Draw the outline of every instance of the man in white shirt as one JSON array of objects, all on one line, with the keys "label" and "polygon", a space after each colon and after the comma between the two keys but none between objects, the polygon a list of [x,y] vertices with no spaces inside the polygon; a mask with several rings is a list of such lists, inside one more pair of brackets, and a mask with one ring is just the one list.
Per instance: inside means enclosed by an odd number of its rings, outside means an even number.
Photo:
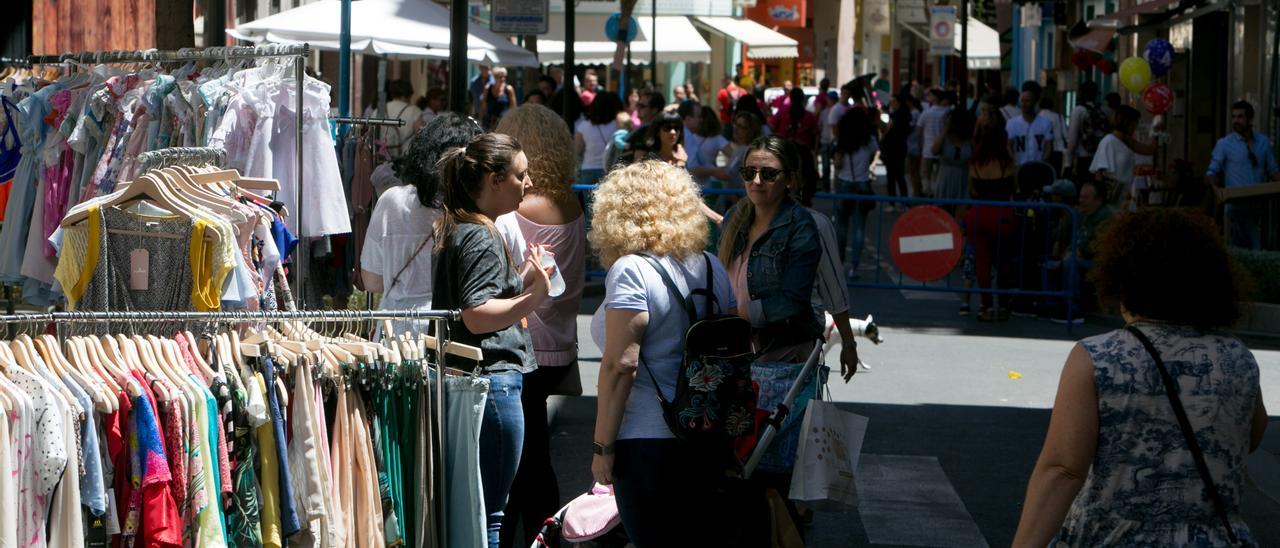
[{"label": "man in white shirt", "polygon": [[386,112],[389,118],[404,120],[404,125],[398,128],[386,128],[383,137],[393,158],[398,158],[407,147],[415,132],[423,126],[422,111],[411,102],[414,91],[412,86],[407,80],[395,80],[387,83],[387,95],[393,99],[386,104]]},{"label": "man in white shirt", "polygon": [[1009,119],[1006,124],[1010,152],[1018,166],[1037,161],[1048,161],[1053,151],[1054,133],[1053,123],[1048,119],[1038,114],[1038,93],[1031,88],[1021,92],[1019,103],[1021,116]]},{"label": "man in white shirt", "polygon": [[923,181],[923,190],[926,195],[932,195],[934,190],[936,173],[938,164],[938,156],[933,153],[932,145],[945,130],[947,116],[950,111],[951,98],[949,93],[938,89],[932,89],[929,93],[931,105],[920,117],[915,130],[922,139],[921,153],[923,160],[921,177]]},{"label": "man in white shirt", "polygon": [[852,88],[846,84],[840,88],[840,98],[821,113],[820,125],[821,159],[823,183],[823,187],[829,187],[832,177],[832,159],[836,137],[836,130],[839,120],[849,110],[849,102],[852,97]]}]

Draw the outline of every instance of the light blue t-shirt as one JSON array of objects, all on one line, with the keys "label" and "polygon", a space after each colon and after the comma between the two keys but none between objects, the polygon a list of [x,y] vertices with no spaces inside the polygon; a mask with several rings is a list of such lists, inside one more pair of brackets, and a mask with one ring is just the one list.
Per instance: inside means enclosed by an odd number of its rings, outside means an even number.
[{"label": "light blue t-shirt", "polygon": [[[649,319],[640,350],[641,361],[625,410],[617,439],[662,439],[674,437],[663,418],[649,371],[651,370],[668,402],[674,397],[677,374],[683,357],[683,338],[688,326],[687,314],[673,300],[660,275],[645,258],[634,255],[621,257],[610,269],[606,279],[606,294],[604,302],[593,318],[591,331],[593,339],[602,350],[605,346],[605,309],[648,311]],[[689,295],[689,287],[706,288],[706,262],[701,254],[684,261],[666,257],[658,258],[683,295]],[[718,313],[731,313],[736,303],[728,275],[717,257],[705,253],[710,260],[714,278],[713,288],[719,303]],[[699,317],[707,317],[706,299],[695,296],[694,301]]]},{"label": "light blue t-shirt", "polygon": [[81,388],[69,374],[65,374],[62,381],[74,395],[85,412],[84,420],[80,423],[80,432],[82,448],[84,474],[80,479],[81,504],[89,509],[96,516],[103,516],[107,510],[107,498],[103,473],[102,460],[98,457],[100,453],[99,442],[94,414],[94,405],[87,393]]}]

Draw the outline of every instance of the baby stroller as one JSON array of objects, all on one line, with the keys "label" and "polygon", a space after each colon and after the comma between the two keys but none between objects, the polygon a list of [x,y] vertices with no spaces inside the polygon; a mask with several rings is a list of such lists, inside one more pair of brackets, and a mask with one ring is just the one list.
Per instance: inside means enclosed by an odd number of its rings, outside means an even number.
[{"label": "baby stroller", "polygon": [[621,520],[613,494],[612,486],[597,484],[593,485],[591,491],[576,498],[567,504],[554,515],[548,518],[530,548],[550,548],[557,539],[565,542],[593,548],[624,548],[629,542],[621,525]]}]

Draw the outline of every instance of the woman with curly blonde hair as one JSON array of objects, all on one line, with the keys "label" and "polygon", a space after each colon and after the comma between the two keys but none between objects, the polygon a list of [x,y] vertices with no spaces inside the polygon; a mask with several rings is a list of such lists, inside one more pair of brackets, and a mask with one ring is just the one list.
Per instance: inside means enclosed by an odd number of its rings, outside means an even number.
[{"label": "woman with curly blonde hair", "polygon": [[[619,512],[631,542],[639,548],[676,545],[703,546],[721,545],[731,531],[720,529],[730,522],[707,515],[730,507],[717,497],[717,482],[724,474],[716,461],[676,440],[665,422],[656,396],[659,389],[668,400],[673,397],[683,351],[683,337],[689,319],[672,297],[650,257],[654,258],[683,294],[690,295],[690,289],[707,287],[710,275],[715,299],[690,298],[700,317],[732,310],[736,305],[729,279],[718,258],[705,252],[709,231],[700,207],[702,198],[688,171],[657,161],[645,161],[614,170],[595,191],[590,243],[608,270],[605,300],[593,318],[591,335],[603,350],[599,379],[592,473],[596,482],[614,485]],[[669,526],[700,515],[698,526],[690,529]]]},{"label": "woman with curly blonde hair", "polygon": [[[547,397],[568,377],[577,385],[577,319],[584,283],[586,235],[583,211],[571,187],[575,173],[572,138],[563,120],[550,109],[536,104],[526,104],[515,109],[502,118],[495,131],[519,140],[528,159],[531,184],[517,210],[499,218],[496,224],[518,260],[526,255],[527,242],[543,248],[556,262],[565,283],[565,291],[543,302],[527,319],[538,369],[524,375],[521,399],[526,422],[524,449],[506,509],[502,534],[504,546],[530,544],[546,517],[555,513],[561,505],[556,476],[551,462],[547,421]],[[516,539],[518,525],[523,520],[526,538]]]}]

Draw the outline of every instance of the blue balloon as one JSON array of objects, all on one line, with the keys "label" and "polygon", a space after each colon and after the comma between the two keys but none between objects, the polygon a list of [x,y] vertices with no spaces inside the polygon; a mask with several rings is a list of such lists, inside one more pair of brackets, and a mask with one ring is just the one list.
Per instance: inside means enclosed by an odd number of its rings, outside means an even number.
[{"label": "blue balloon", "polygon": [[1162,39],[1153,39],[1148,42],[1145,47],[1144,56],[1150,67],[1153,75],[1158,77],[1167,74],[1172,68],[1174,50],[1172,45],[1169,41]]}]

